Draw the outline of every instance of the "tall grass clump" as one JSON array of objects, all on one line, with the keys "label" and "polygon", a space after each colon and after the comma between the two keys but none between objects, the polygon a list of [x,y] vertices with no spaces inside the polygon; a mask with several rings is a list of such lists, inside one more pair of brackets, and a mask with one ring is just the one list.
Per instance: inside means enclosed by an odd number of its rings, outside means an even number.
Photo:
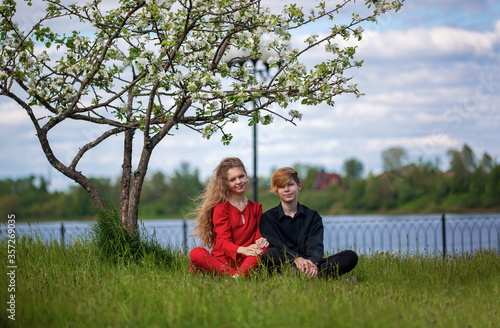
[{"label": "tall grass clump", "polygon": [[140,263],[150,265],[167,266],[172,265],[178,262],[178,258],[171,249],[162,247],[158,241],[155,234],[149,235],[143,225],[135,236],[130,236],[122,225],[117,208],[110,202],[108,202],[108,210],[98,210],[97,219],[90,231],[91,238],[95,243],[101,259],[115,263],[126,262]]}]

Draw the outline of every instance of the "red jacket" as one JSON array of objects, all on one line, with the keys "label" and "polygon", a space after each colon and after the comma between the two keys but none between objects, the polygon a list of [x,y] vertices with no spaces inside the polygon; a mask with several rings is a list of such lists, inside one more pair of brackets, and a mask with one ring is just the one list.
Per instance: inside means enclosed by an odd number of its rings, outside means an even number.
[{"label": "red jacket", "polygon": [[[261,238],[259,227],[260,218],[262,214],[262,205],[249,200],[243,212],[228,202],[219,203],[215,207],[212,215],[214,227],[216,235],[215,239],[215,243],[211,253],[222,261],[231,263],[232,261],[240,262],[245,256],[241,254],[237,254],[237,249],[241,246],[247,247],[254,243],[257,239]],[[244,218],[244,224],[242,220],[241,214]]]}]

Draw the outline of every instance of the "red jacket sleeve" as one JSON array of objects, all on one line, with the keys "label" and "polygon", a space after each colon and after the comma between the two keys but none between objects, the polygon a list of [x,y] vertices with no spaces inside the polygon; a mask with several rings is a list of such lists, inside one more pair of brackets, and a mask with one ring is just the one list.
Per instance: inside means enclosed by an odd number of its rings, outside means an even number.
[{"label": "red jacket sleeve", "polygon": [[229,215],[226,205],[222,203],[216,205],[213,211],[213,220],[214,228],[216,235],[215,246],[222,251],[228,256],[233,259],[235,259],[237,255],[238,245],[234,244],[234,241],[230,224],[229,220]]}]

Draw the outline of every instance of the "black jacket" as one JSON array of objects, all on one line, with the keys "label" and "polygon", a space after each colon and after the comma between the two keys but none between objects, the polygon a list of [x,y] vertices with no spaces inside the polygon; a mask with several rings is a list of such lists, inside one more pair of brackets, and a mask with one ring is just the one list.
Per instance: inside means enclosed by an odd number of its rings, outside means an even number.
[{"label": "black jacket", "polygon": [[295,257],[302,257],[310,260],[314,263],[318,263],[323,258],[324,254],[323,236],[324,230],[321,216],[314,210],[300,204],[298,204],[297,212],[293,218],[284,214],[281,202],[279,205],[265,212],[260,219],[260,229],[261,235],[269,241],[271,247],[284,250]]}]

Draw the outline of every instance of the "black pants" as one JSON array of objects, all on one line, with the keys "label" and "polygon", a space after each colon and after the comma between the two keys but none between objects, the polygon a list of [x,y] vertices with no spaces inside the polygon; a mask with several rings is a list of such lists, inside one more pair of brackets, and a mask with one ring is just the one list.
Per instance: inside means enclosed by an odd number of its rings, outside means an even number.
[{"label": "black pants", "polygon": [[[328,277],[335,278],[348,272],[354,269],[358,260],[357,254],[351,250],[345,250],[321,260],[317,263],[318,269],[318,276],[328,278]],[[263,255],[261,259],[262,263],[269,269],[277,268],[279,270],[284,265],[290,265],[296,268],[294,261],[294,258],[288,255],[282,250],[272,247],[271,246]]]}]

